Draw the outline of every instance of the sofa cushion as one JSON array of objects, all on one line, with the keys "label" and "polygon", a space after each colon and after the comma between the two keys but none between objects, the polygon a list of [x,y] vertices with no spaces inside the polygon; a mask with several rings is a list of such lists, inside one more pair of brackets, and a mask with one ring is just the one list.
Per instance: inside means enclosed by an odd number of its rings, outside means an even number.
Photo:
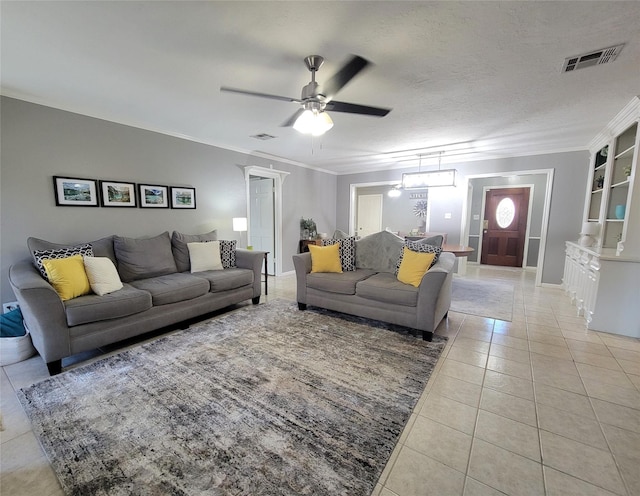
[{"label": "sofa cushion", "polygon": [[377,272],[389,272],[394,273],[396,262],[402,251],[404,240],[398,236],[388,231],[383,231],[361,238],[355,242],[356,248],[356,267],[371,269]]},{"label": "sofa cushion", "polygon": [[119,290],[123,287],[116,268],[112,261],[107,257],[84,257],[83,260],[86,273],[93,292],[100,296]]},{"label": "sofa cushion", "polygon": [[191,299],[204,295],[209,291],[209,282],[202,278],[190,274],[182,273],[175,273],[131,282],[132,286],[138,289],[149,292],[154,306],[169,304]]},{"label": "sofa cushion", "polygon": [[169,233],[165,232],[157,236],[149,238],[131,238],[118,236],[114,236],[114,249],[118,264],[118,270],[122,281],[127,282],[169,274],[177,272],[176,264],[173,257]]},{"label": "sofa cushion", "polygon": [[65,309],[68,326],[74,326],[99,321],[114,319],[124,317],[145,311],[152,307],[152,300],[151,296],[148,292],[137,289],[125,283],[122,289],[102,296],[94,295],[93,294],[79,297],[65,302]]},{"label": "sofa cushion", "polygon": [[110,258],[112,262],[116,263],[116,259],[113,246],[113,235],[93,241],[73,244],[62,244],[54,243],[44,240],[32,237],[27,238],[27,245],[30,253],[33,255],[35,251],[56,250],[63,250],[80,246],[81,245],[91,245],[93,256],[100,257],[106,257]]},{"label": "sofa cushion", "polygon": [[343,273],[339,251],[339,243],[327,246],[323,246],[309,245],[308,248],[311,255],[311,273]]},{"label": "sofa cushion", "polygon": [[210,290],[212,293],[226,291],[253,284],[254,280],[254,274],[252,270],[240,268],[232,268],[228,269],[211,271],[198,272],[195,276],[206,279],[210,285]]},{"label": "sofa cushion", "polygon": [[63,301],[69,300],[89,293],[91,292],[91,287],[85,270],[82,256],[78,254],[70,257],[57,259],[46,259],[42,261],[50,283]]},{"label": "sofa cushion", "polygon": [[190,263],[191,267],[190,272],[193,273],[211,270],[223,270],[222,260],[221,262],[220,241],[210,241],[208,242],[191,242],[187,244],[189,252]]},{"label": "sofa cushion", "polygon": [[308,288],[334,293],[345,294],[351,295],[356,294],[356,284],[361,281],[375,274],[375,271],[367,269],[358,269],[355,271],[351,271],[339,273],[313,273],[307,274],[306,279]]},{"label": "sofa cushion", "polygon": [[76,255],[87,256],[93,256],[93,251],[90,243],[81,245],[65,247],[57,249],[35,250],[31,252],[34,262],[34,264],[38,269],[43,277],[49,281],[49,277],[43,262],[47,260],[65,259]]},{"label": "sofa cushion", "polygon": [[338,244],[339,246],[339,253],[341,265],[343,271],[352,271],[356,269],[355,237],[345,237],[347,238],[322,239],[322,246],[328,246]]},{"label": "sofa cushion", "polygon": [[382,272],[374,275],[356,284],[356,294],[360,297],[377,301],[405,306],[416,306],[418,298],[418,288],[401,282],[391,273]]},{"label": "sofa cushion", "polygon": [[178,273],[179,272],[190,271],[190,262],[189,253],[187,245],[192,242],[204,242],[217,240],[217,230],[214,230],[208,233],[192,235],[185,234],[175,231],[172,234],[171,241],[172,249]]}]

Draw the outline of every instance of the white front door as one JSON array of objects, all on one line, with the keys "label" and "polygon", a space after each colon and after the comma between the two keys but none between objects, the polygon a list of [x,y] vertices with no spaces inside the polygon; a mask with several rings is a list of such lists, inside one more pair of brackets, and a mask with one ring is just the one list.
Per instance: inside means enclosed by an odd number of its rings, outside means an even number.
[{"label": "white front door", "polygon": [[382,194],[373,194],[369,195],[358,195],[357,214],[357,227],[356,234],[362,237],[381,231],[382,227],[382,208],[383,198]]},{"label": "white front door", "polygon": [[250,226],[249,230],[250,236],[249,243],[254,249],[269,252],[267,260],[267,270],[268,274],[275,274],[274,255],[274,233],[275,229],[274,214],[274,180],[270,178],[252,177],[250,179],[250,199],[251,203],[250,216]]}]

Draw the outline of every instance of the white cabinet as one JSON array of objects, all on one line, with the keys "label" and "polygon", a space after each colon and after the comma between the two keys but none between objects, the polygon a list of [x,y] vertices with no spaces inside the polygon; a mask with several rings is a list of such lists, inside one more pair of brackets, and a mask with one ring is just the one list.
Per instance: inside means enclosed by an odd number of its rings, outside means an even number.
[{"label": "white cabinet", "polygon": [[599,227],[594,246],[585,247],[573,242],[567,242],[563,286],[575,303],[578,315],[583,315],[588,329],[640,337],[640,178],[637,173],[638,159],[640,148],[640,99],[636,96],[590,144],[591,164],[586,194],[583,221],[597,223]]},{"label": "white cabinet", "polygon": [[640,100],[636,96],[611,123],[589,144],[592,154],[589,180],[587,188],[584,215],[584,222],[599,223],[599,233],[594,248],[602,250],[606,254],[613,252],[617,255],[624,253],[631,256],[637,256],[640,252],[640,180],[636,182],[640,137],[639,127],[640,113]]},{"label": "white cabinet", "polygon": [[588,329],[640,338],[640,259],[629,259],[614,255],[604,255],[599,252],[572,242],[566,242],[566,254],[563,281],[564,287],[575,305],[577,314],[583,316]]}]

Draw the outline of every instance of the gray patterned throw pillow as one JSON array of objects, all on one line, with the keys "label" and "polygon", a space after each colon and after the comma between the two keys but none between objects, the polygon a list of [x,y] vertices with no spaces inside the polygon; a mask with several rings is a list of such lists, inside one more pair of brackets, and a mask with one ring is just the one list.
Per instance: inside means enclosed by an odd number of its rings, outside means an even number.
[{"label": "gray patterned throw pillow", "polygon": [[[442,248],[422,243],[416,242],[409,240],[405,240],[405,246],[410,250],[415,252],[424,253],[434,253],[435,256],[429,268],[433,267],[437,261],[442,251]],[[404,249],[400,255],[396,264],[395,273],[397,275],[401,264],[403,259]]]},{"label": "gray patterned throw pillow", "polygon": [[343,271],[356,271],[355,239],[355,237],[348,237],[343,239],[322,239],[322,246],[328,246],[336,244],[339,244],[339,254]]},{"label": "gray patterned throw pillow", "polygon": [[222,264],[224,269],[233,268],[237,267],[236,262],[236,248],[237,240],[220,240],[220,248],[221,258]]},{"label": "gray patterned throw pillow", "polygon": [[33,250],[33,256],[34,262],[43,277],[48,280],[47,272],[42,262],[49,259],[61,259],[70,257],[75,255],[79,255],[92,257],[94,256],[91,244],[84,244],[71,247],[53,250]]}]

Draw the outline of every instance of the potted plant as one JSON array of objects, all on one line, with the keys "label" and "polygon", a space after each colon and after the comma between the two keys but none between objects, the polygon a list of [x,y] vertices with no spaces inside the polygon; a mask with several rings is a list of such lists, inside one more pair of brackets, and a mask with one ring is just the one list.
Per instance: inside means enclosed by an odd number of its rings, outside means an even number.
[{"label": "potted plant", "polygon": [[601,175],[596,178],[596,187],[599,189],[603,188],[604,181],[604,177],[605,176]]},{"label": "potted plant", "polygon": [[301,234],[301,239],[315,239],[317,232],[317,228],[315,223],[312,218],[307,219],[301,218],[300,222]]},{"label": "potted plant", "polygon": [[623,168],[623,172],[627,178],[630,176],[631,172],[631,165],[629,165]]}]

